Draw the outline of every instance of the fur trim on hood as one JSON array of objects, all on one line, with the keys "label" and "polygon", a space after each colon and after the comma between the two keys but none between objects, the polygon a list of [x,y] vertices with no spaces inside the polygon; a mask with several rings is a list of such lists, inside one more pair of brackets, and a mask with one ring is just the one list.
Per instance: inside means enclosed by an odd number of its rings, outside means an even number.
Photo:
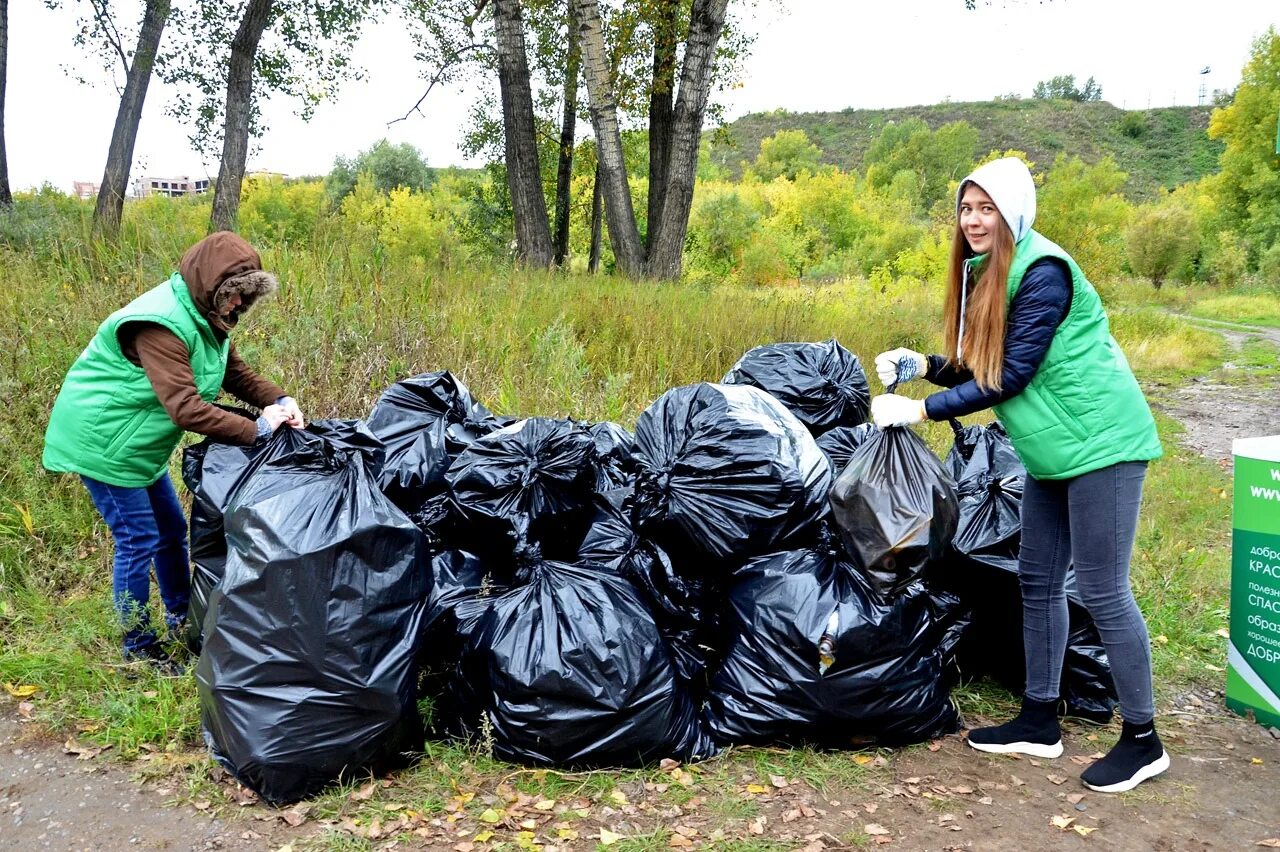
[{"label": "fur trim on hood", "polygon": [[[274,294],[278,288],[278,282],[274,274],[261,270],[252,270],[227,279],[220,285],[214,295],[213,310],[223,324],[233,328],[238,322],[241,316],[249,310],[258,298]],[[239,294],[242,303],[229,313],[223,313],[232,296]]]},{"label": "fur trim on hood", "polygon": [[1036,216],[1036,193],[1034,181],[1026,164],[1018,157],[1006,157],[988,163],[978,168],[961,182],[957,191],[956,206],[958,213],[960,201],[967,184],[974,183],[986,192],[994,202],[1012,233],[1016,244],[1031,231]]}]

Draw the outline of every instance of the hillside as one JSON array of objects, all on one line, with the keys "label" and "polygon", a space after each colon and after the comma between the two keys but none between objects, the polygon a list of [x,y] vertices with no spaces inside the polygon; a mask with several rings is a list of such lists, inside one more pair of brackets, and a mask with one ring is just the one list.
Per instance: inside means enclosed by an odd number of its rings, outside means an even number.
[{"label": "hillside", "polygon": [[791,113],[784,110],[747,115],[711,133],[713,160],[739,174],[742,162],[756,159],[761,140],[783,129],[802,129],[822,151],[824,160],[845,169],[861,169],[864,154],[886,124],[914,117],[923,120],[932,130],[952,121],[965,120],[979,131],[978,156],[994,149],[1023,149],[1040,168],[1050,166],[1058,153],[1077,154],[1090,163],[1110,154],[1130,177],[1126,193],[1136,199],[1151,197],[1162,186],[1170,188],[1216,170],[1221,145],[1206,136],[1211,107],[1176,107],[1127,111],[1104,102],[1026,100],[954,103],[876,110],[847,109],[839,112]]}]

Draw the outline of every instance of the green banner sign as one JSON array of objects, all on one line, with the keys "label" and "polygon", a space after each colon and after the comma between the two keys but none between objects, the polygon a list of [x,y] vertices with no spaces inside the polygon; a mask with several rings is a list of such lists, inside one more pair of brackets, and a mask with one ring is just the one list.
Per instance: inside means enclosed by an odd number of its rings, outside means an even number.
[{"label": "green banner sign", "polygon": [[1231,606],[1226,702],[1229,708],[1241,714],[1251,711],[1260,723],[1280,728],[1280,436],[1235,440],[1233,450],[1235,461]]}]

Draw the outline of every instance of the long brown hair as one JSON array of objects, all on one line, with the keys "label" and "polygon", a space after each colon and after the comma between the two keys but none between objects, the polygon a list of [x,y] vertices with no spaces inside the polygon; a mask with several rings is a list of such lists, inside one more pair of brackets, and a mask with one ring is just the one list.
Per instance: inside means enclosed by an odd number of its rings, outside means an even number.
[{"label": "long brown hair", "polygon": [[971,253],[957,216],[949,260],[944,308],[944,333],[945,353],[951,364],[965,367],[971,371],[980,387],[987,390],[1000,390],[1005,338],[1007,277],[1013,259],[1015,242],[1012,233],[1002,218],[998,218],[995,238],[992,248],[981,265],[975,271],[977,280],[967,296],[962,358],[958,351],[961,290],[964,285],[964,267]]}]

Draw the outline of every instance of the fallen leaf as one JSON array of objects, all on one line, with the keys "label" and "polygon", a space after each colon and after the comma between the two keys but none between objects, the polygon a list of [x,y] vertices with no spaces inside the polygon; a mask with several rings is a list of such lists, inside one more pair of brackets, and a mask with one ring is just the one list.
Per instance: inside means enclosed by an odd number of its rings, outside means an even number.
[{"label": "fallen leaf", "polygon": [[699,830],[694,827],[682,825],[677,825],[672,829],[678,834],[687,837],[694,837],[699,834]]},{"label": "fallen leaf", "polygon": [[32,697],[34,694],[40,691],[41,687],[36,685],[22,684],[16,684],[9,682],[5,682],[4,687],[7,693],[16,699],[24,699]]},{"label": "fallen leaf", "polygon": [[669,758],[665,758],[660,761],[659,768],[663,771],[669,771],[680,766],[680,761]]},{"label": "fallen leaf", "polygon": [[604,828],[600,828],[598,837],[601,844],[607,846],[616,843],[622,839],[622,835],[616,833]]},{"label": "fallen leaf", "polygon": [[956,817],[952,814],[944,814],[938,818],[938,824],[941,825],[955,821]]},{"label": "fallen leaf", "polygon": [[787,787],[789,783],[785,777],[778,775],[769,775],[771,783],[775,788],[783,789]]},{"label": "fallen leaf", "polygon": [[561,828],[557,830],[557,838],[563,840],[576,840],[579,838],[579,834],[576,830],[568,828]]},{"label": "fallen leaf", "polygon": [[1076,755],[1070,758],[1071,762],[1083,766],[1091,764],[1094,760],[1089,757]]},{"label": "fallen leaf", "polygon": [[918,777],[910,777],[903,780],[906,785],[918,785],[922,780]]},{"label": "fallen leaf", "polygon": [[620,805],[624,805],[629,804],[629,800],[624,792],[615,788],[609,793],[607,798],[614,803]]},{"label": "fallen leaf", "polygon": [[862,753],[858,753],[852,756],[856,765],[863,766],[871,764],[874,760],[873,756]]},{"label": "fallen leaf", "polygon": [[539,811],[549,811],[553,810],[556,804],[556,800],[552,799],[545,799],[534,803],[533,808]]},{"label": "fallen leaf", "polygon": [[942,746],[941,742],[936,740],[928,743],[928,750],[931,752],[936,752],[940,750]]},{"label": "fallen leaf", "polygon": [[473,838],[473,842],[482,843],[487,842],[495,836],[493,831],[486,830],[476,834]]},{"label": "fallen leaf", "polygon": [[817,811],[805,804],[801,803],[799,809],[802,815],[807,818],[812,818],[817,815]]},{"label": "fallen leaf", "polygon": [[967,786],[957,786],[951,788],[951,792],[960,795],[968,795],[974,793],[974,788]]},{"label": "fallen leaf", "polygon": [[978,799],[978,803],[982,805],[992,805],[993,801],[992,797],[988,796],[984,796]]},{"label": "fallen leaf", "polygon": [[750,822],[748,827],[750,834],[762,835],[764,832],[766,821],[766,817],[760,816]]},{"label": "fallen leaf", "polygon": [[801,817],[801,813],[799,809],[788,809],[781,814],[782,823],[789,823],[798,819]]},{"label": "fallen leaf", "polygon": [[814,840],[802,847],[801,846],[800,852],[823,852],[827,847],[823,841],[819,840]]},{"label": "fallen leaf", "polygon": [[877,768],[885,768],[888,764],[888,759],[882,755],[877,755],[873,761],[873,766]]},{"label": "fallen leaf", "polygon": [[1225,628],[1221,628],[1214,632],[1218,637],[1230,639],[1229,631]]},{"label": "fallen leaf", "polygon": [[1263,765],[1264,763],[1263,759],[1255,757],[1252,757],[1250,761],[1252,765]]},{"label": "fallen leaf", "polygon": [[1167,645],[1169,641],[1167,635],[1161,634],[1151,638],[1156,643],[1162,645]]},{"label": "fallen leaf", "polygon": [[273,851],[276,852],[293,852],[293,848],[291,844],[286,844]]},{"label": "fallen leaf", "polygon": [[768,792],[768,788],[762,785],[756,784],[750,784],[746,785],[746,792],[753,794],[763,794]]},{"label": "fallen leaf", "polygon": [[1223,668],[1209,663],[1205,663],[1205,669],[1215,672],[1222,672],[1225,670]]},{"label": "fallen leaf", "polygon": [[1097,830],[1096,827],[1088,827],[1079,824],[1071,826],[1073,831],[1083,837],[1086,837],[1093,832]]},{"label": "fallen leaf", "polygon": [[479,820],[488,824],[496,824],[502,821],[504,816],[504,812],[500,810],[492,808],[487,808],[477,817]]},{"label": "fallen leaf", "polygon": [[677,833],[669,837],[668,846],[672,848],[684,848],[691,847],[694,845],[693,841]]},{"label": "fallen leaf", "polygon": [[1049,774],[1045,776],[1051,783],[1059,787],[1067,781],[1066,777],[1054,774]]},{"label": "fallen leaf", "polygon": [[1084,799],[1085,795],[1084,793],[1073,793],[1066,796],[1066,801],[1073,805],[1080,803]]},{"label": "fallen leaf", "polygon": [[200,811],[204,811],[208,810],[211,806],[211,802],[207,800],[200,800],[192,803],[193,807]]},{"label": "fallen leaf", "polygon": [[1075,818],[1064,815],[1057,815],[1051,818],[1051,824],[1055,827],[1066,831],[1075,821]]},{"label": "fallen leaf", "polygon": [[863,805],[864,810],[869,814],[874,814],[878,809],[878,803],[867,803]]},{"label": "fallen leaf", "polygon": [[281,812],[280,816],[289,826],[298,827],[305,823],[307,818],[306,813],[295,809],[292,809]]},{"label": "fallen leaf", "polygon": [[453,847],[454,852],[472,852],[475,848],[475,844],[471,842],[460,842]]},{"label": "fallen leaf", "polygon": [[1259,847],[1274,848],[1280,848],[1280,838],[1268,838],[1259,841],[1254,845]]},{"label": "fallen leaf", "polygon": [[1025,782],[1017,776],[1011,775],[1011,781],[1014,786],[1021,786],[1025,785]]},{"label": "fallen leaf", "polygon": [[538,828],[538,821],[534,819],[524,819],[519,824],[522,829],[531,830]]},{"label": "fallen leaf", "polygon": [[865,824],[863,829],[864,833],[872,837],[881,836],[887,836],[891,833],[888,829],[881,825],[876,823]]},{"label": "fallen leaf", "polygon": [[1029,759],[1028,761],[1031,766],[1038,768],[1042,766],[1041,762],[1035,759]]},{"label": "fallen leaf", "polygon": [[350,800],[361,801],[366,801],[372,797],[378,786],[376,782],[371,781],[350,795]]},{"label": "fallen leaf", "polygon": [[18,704],[18,712],[21,717],[28,719],[30,719],[34,709],[34,703],[27,701],[23,701]]}]

